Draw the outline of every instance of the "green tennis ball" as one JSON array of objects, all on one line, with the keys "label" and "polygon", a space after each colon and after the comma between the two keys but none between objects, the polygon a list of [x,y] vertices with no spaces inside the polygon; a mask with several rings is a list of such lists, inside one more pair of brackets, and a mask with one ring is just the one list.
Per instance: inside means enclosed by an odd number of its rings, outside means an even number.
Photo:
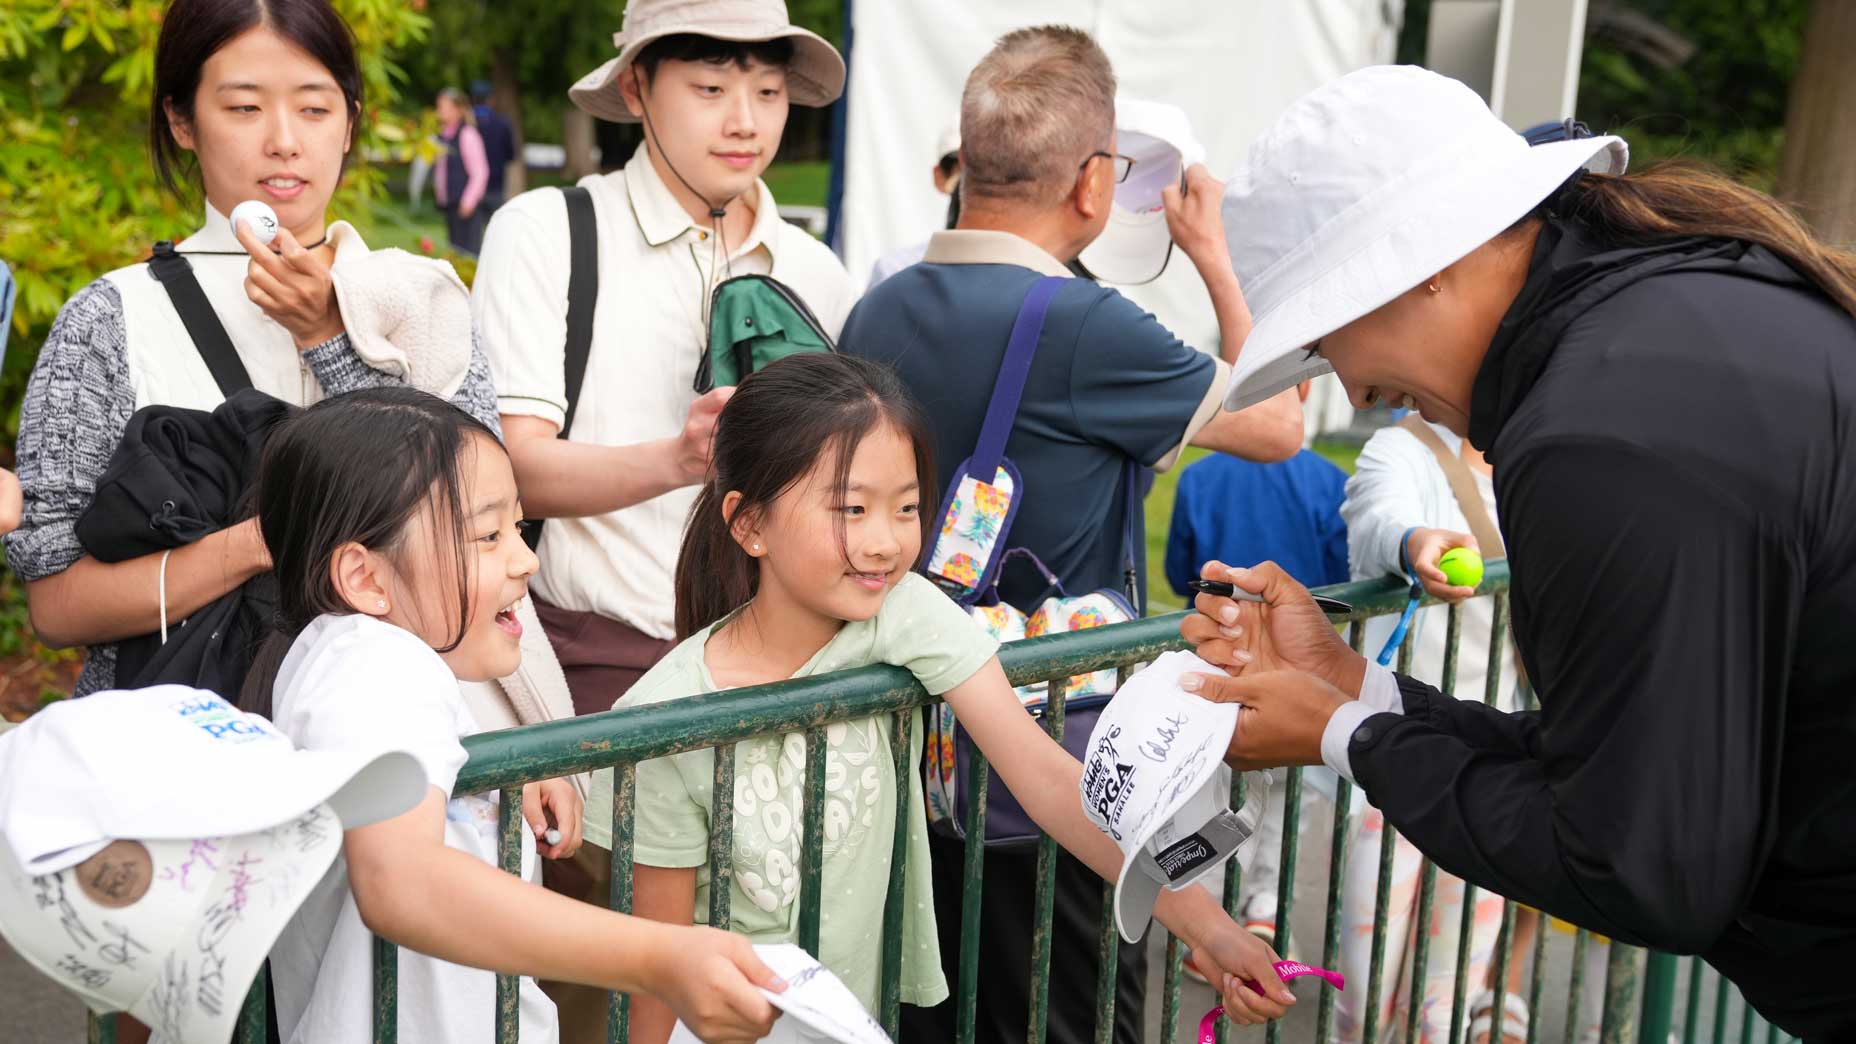
[{"label": "green tennis ball", "polygon": [[1484,562],[1476,551],[1467,547],[1456,547],[1445,552],[1439,559],[1439,567],[1451,585],[1474,588],[1480,584],[1484,574]]}]

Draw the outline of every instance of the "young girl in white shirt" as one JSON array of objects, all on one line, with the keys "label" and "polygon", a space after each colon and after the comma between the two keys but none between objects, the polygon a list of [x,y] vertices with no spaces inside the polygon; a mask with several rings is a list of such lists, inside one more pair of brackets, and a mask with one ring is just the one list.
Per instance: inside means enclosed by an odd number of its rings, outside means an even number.
[{"label": "young girl in white shirt", "polygon": [[[930,693],[944,697],[1017,799],[1056,840],[1112,881],[1123,860],[1118,846],[1088,821],[1079,798],[1080,765],[1025,712],[995,656],[996,643],[929,581],[913,573],[930,525],[923,506],[935,504],[925,418],[894,375],[878,364],[839,353],[788,356],[745,379],[718,417],[711,469],[687,523],[676,578],[676,623],[682,642],[628,692],[618,707],[650,705],[702,693],[881,663],[907,668]],[[820,958],[873,1012],[877,1005],[883,924],[895,830],[909,833],[903,889],[901,997],[908,1004],[933,1005],[948,995],[939,959],[919,771],[898,780],[890,747],[891,718],[884,714],[828,727]],[[804,737],[796,734],[743,740],[737,747],[731,926],[757,943],[797,941]],[[634,909],[643,916],[682,925],[691,923],[710,884],[706,867],[714,751],[703,749],[638,765]],[[1157,918],[1192,946],[1199,968],[1214,970],[1230,1017],[1245,1024],[1281,1016],[1293,999],[1271,968],[1276,954],[1233,922],[1204,888],[1162,893]],[[672,1028],[673,1013],[661,1003],[642,998],[633,1008],[633,1042],[661,1044]],[[914,713],[909,764],[921,762],[922,722]],[[907,821],[897,821],[896,787],[910,788]],[[610,795],[609,782],[595,780],[594,802]],[[611,817],[590,805],[588,827]],[[1240,984],[1257,979],[1266,995]]]},{"label": "young girl in white shirt", "polygon": [[[373,933],[398,944],[399,1039],[417,1042],[491,1041],[496,1007],[494,973],[520,975],[520,1041],[550,1044],[558,1038],[554,1006],[536,987],[534,976],[657,996],[708,1041],[751,1042],[769,1031],[775,1012],[756,987],[782,988],[742,938],[710,929],[667,926],[578,904],[497,869],[497,794],[452,795],[453,784],[467,757],[459,741],[477,730],[458,683],[507,676],[520,658],[517,606],[537,563],[518,533],[521,511],[509,458],[485,425],[437,398],[406,388],[383,388],[328,399],[278,427],[265,448],[257,492],[259,522],[277,577],[282,631],[258,658],[256,690],[273,696],[272,720],[302,749],[390,748],[411,750],[427,771],[431,789],[419,807],[392,820],[345,832],[344,853],[281,935],[270,958],[279,1025],[286,1044],[357,1044],[371,1039]],[[571,787],[558,781],[545,803],[565,836],[542,854],[563,857],[579,845],[579,804]],[[548,827],[531,806],[521,841],[525,872],[538,856],[533,823]]]}]

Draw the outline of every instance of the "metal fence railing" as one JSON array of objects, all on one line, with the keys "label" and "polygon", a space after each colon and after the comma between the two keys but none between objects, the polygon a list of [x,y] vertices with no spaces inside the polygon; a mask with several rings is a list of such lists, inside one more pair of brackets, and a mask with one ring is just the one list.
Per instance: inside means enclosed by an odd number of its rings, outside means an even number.
[{"label": "metal fence railing", "polygon": [[[893,715],[892,747],[898,779],[920,768],[906,761],[919,716],[911,712],[935,702],[904,669],[878,666],[479,735],[465,741],[470,758],[455,784],[457,794],[500,789],[500,864],[511,873],[520,868],[520,788],[523,783],[612,767],[611,908],[627,912],[632,904],[632,830],[638,762],[701,748],[715,748],[709,924],[728,925],[736,741],[769,734],[804,733],[806,746],[801,862],[801,944],[816,955],[819,936],[827,725],[874,715]],[[1691,960],[1614,944],[1605,958],[1601,1042],[1774,1042],[1790,1039],[1763,1024],[1726,981]],[[1060,739],[1065,719],[1064,680],[1099,670],[1129,671],[1165,651],[1182,647],[1178,614],[1009,644],[999,655],[1011,683],[1050,682],[1046,731]],[[967,792],[975,796],[967,824],[959,970],[955,988],[957,1044],[973,1041],[976,987],[981,969],[978,890],[983,867],[988,763],[976,750]],[[1382,839],[1368,980],[1350,986],[1367,992],[1362,1040],[1414,1039],[1420,1005],[1411,1004],[1405,1026],[1378,1025],[1380,973],[1387,959],[1387,908],[1394,848],[1389,824]],[[1024,1038],[1032,1044],[1044,1042],[1056,847],[1047,836],[1038,843],[1032,958],[1034,991]],[[1530,960],[1528,1044],[1549,1043],[1542,1017],[1550,961],[1545,917],[1529,954],[1514,954],[1515,904],[1504,902],[1490,985],[1499,992],[1513,960]],[[1334,968],[1341,943],[1341,878],[1351,832],[1351,784],[1340,779],[1327,846],[1327,880],[1320,961]],[[900,1014],[901,886],[908,831],[897,829],[884,927],[879,1019],[894,1036]],[[1296,903],[1296,862],[1306,841],[1300,820],[1301,769],[1287,771],[1277,924],[1287,928]],[[1407,587],[1391,578],[1322,589],[1354,606],[1345,619],[1354,648],[1363,648],[1365,619],[1402,610]],[[382,1044],[398,1041],[396,945],[375,939],[374,1039]],[[1112,960],[1120,943],[1113,916],[1112,887],[1105,884],[1099,938],[1102,973],[1096,988],[1097,1042],[1110,1040],[1115,996]],[[1448,1040],[1465,1041],[1475,886],[1466,886]],[[1496,700],[1507,627],[1507,567],[1491,562],[1481,591],[1495,598],[1486,701]],[[1166,935],[1159,1044],[1173,1044],[1179,1035],[1184,946]],[[1591,935],[1579,930],[1573,938],[1564,1044],[1577,1044]],[[516,1044],[518,1028],[517,979],[499,976],[495,1031],[498,1044]],[[265,976],[248,995],[237,1040],[250,1044],[264,1041]],[[1453,691],[1462,621],[1459,608],[1450,608],[1442,691]],[[1335,1025],[1335,993],[1319,991],[1312,1040],[1330,1041]],[[1432,917],[1437,870],[1426,860],[1420,873],[1417,924]],[[627,1041],[627,995],[609,993],[608,1040]],[[1236,913],[1241,876],[1234,864],[1223,880],[1224,905]],[[115,1019],[90,1017],[90,1041],[114,1042]],[[1422,981],[1429,956],[1422,931],[1413,950],[1411,981]],[[907,806],[909,787],[897,787],[897,817],[923,814]],[[1256,1033],[1220,1023],[1219,1044]],[[1278,1044],[1287,1030],[1279,1021],[1261,1031],[1266,1044]],[[1405,643],[1399,666],[1409,666],[1411,642]],[[1676,1000],[1683,978],[1687,984],[1680,1013]],[[1741,1019],[1729,1026],[1737,1002]]]}]

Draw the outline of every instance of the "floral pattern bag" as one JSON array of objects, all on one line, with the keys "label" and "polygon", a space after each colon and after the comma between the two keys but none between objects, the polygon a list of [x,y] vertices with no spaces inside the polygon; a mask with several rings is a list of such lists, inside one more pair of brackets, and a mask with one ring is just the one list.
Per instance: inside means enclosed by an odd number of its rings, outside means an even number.
[{"label": "floral pattern bag", "polygon": [[[975,452],[957,468],[941,510],[939,532],[922,571],[971,614],[979,626],[1002,643],[1133,620],[1138,599],[1133,542],[1133,512],[1139,509],[1136,465],[1130,461],[1125,470],[1127,510],[1124,528],[1125,592],[1101,590],[1070,598],[1052,572],[1029,550],[1007,546],[1025,484],[1017,466],[1004,454],[1050,301],[1065,280],[1046,276],[1032,286],[1016,318]],[[930,822],[943,831],[962,837],[968,798],[965,784],[973,744],[944,701],[927,713],[925,784]],[[1110,670],[1070,678],[1066,690],[1066,738],[1076,754],[1085,745],[1095,716],[1116,690],[1116,672]],[[994,775],[987,794],[986,844],[1017,846],[1034,842],[1039,832],[1034,822]],[[1050,593],[1030,616],[998,598],[997,585],[1005,564],[1012,559],[1026,559],[1048,580]],[[1019,687],[1016,692],[1030,714],[1042,717],[1048,686],[1038,683]]]}]

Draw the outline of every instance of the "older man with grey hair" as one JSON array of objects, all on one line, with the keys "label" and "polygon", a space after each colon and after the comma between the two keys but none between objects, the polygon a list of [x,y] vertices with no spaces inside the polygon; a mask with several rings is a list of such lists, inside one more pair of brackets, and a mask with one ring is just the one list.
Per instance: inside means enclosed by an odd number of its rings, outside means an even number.
[{"label": "older man with grey hair", "polygon": [[[895,367],[934,420],[939,484],[946,489],[958,464],[973,453],[1019,306],[1042,276],[1072,276],[1069,264],[1101,233],[1130,160],[1115,154],[1115,77],[1105,54],[1085,32],[1067,27],[1039,27],[1008,33],[971,72],[961,103],[962,210],[955,228],[935,234],[922,261],[873,288],[846,320],[842,349]],[[1207,286],[1223,340],[1217,356],[1193,349],[1115,290],[1071,278],[1052,297],[1005,451],[1024,476],[1009,544],[1035,552],[1072,594],[1124,586],[1123,518],[1132,518],[1135,548],[1144,547],[1141,511],[1124,479],[1130,462],[1154,471],[1170,468],[1188,443],[1263,462],[1287,459],[1301,448],[1300,406],[1293,390],[1239,413],[1220,413],[1231,364],[1250,327],[1250,316],[1228,258],[1220,212],[1222,185],[1198,165],[1165,198],[1169,230]],[[1032,851],[990,850],[984,880],[977,1039],[985,1043],[1026,1039],[1035,861]],[[1102,882],[1078,861],[1060,856],[1054,917],[1048,1039],[1058,1044],[1081,1044],[1094,1038],[1094,990]],[[957,961],[961,894],[960,843],[938,836],[932,842],[944,960]],[[1146,961],[1139,947],[1123,947],[1118,961],[1115,1041],[1139,1042]],[[906,1011],[904,1041],[952,1038],[952,1004]],[[1029,612],[1049,588],[1042,575],[1012,566],[998,583],[1001,598]],[[1066,733],[1086,738],[1094,711],[1072,711]],[[1145,578],[1137,565],[1132,600],[1144,608]]]}]

